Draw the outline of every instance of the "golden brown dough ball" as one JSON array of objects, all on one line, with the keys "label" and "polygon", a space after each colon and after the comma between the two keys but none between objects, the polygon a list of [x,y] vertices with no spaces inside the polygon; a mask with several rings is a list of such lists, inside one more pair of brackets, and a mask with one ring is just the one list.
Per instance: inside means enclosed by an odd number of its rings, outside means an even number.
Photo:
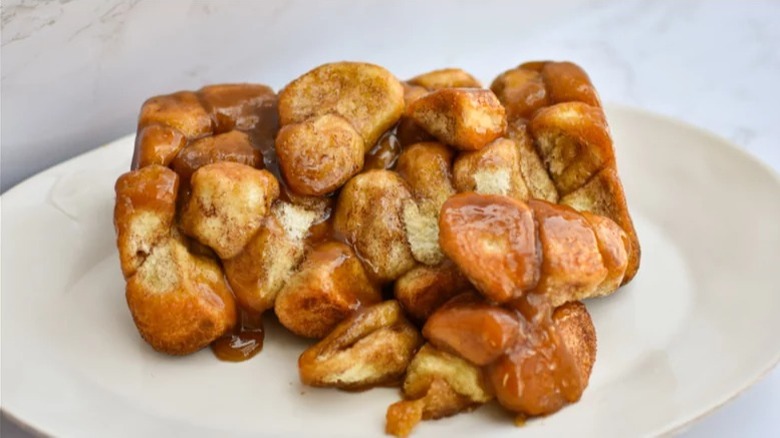
[{"label": "golden brown dough ball", "polygon": [[173,160],[186,143],[186,139],[183,134],[176,129],[169,126],[157,124],[151,124],[139,130],[135,142],[135,150],[132,165],[132,169],[136,169],[154,164],[166,166]]},{"label": "golden brown dough ball", "polygon": [[259,229],[274,200],[279,197],[279,184],[271,173],[241,164],[229,162],[220,162],[202,167],[193,174],[191,179],[192,193],[181,216],[181,226],[185,233],[213,249],[223,259],[232,258],[239,253]]},{"label": "golden brown dough ball", "polygon": [[402,214],[405,203],[412,201],[412,196],[404,180],[395,172],[383,170],[375,170],[359,174],[353,178],[341,189],[334,215],[334,229],[351,243],[373,277],[382,283],[394,280],[402,275],[416,264],[407,240]]},{"label": "golden brown dough ball", "polygon": [[524,201],[530,197],[530,193],[521,173],[521,163],[520,152],[514,141],[505,138],[501,138],[494,141],[480,150],[461,153],[456,160],[453,169],[455,188],[460,192],[474,192],[484,194],[490,194],[503,195]]},{"label": "golden brown dough ball", "polygon": [[505,110],[493,92],[489,90],[468,88],[445,88],[428,94],[413,101],[406,109],[405,115],[440,141],[461,150],[478,150],[505,133],[507,123]]},{"label": "golden brown dough ball", "polygon": [[286,181],[292,190],[302,195],[319,196],[332,192],[340,187],[351,177],[359,172],[363,167],[365,150],[363,139],[347,120],[337,115],[327,114],[322,116],[312,118],[300,123],[286,125],[280,131],[276,140],[276,146],[280,167]]},{"label": "golden brown dough ball", "polygon": [[318,213],[297,205],[278,201],[272,208],[271,214],[267,215],[259,230],[244,247],[242,251],[234,257],[223,261],[226,276],[239,302],[246,308],[258,313],[272,308],[279,292],[288,282],[303,259],[305,248],[305,240],[313,223],[320,218]]},{"label": "golden brown dough ball", "polygon": [[214,125],[210,115],[201,104],[197,94],[189,91],[182,91],[172,94],[152,97],[143,104],[139,118],[138,129],[154,124],[159,124],[172,127],[184,134],[189,139],[210,135],[214,132]]},{"label": "golden brown dough ball", "polygon": [[404,106],[404,90],[400,82],[386,69],[372,64],[351,62],[338,62],[320,66],[301,76],[286,86],[279,94],[279,114],[282,125],[302,122],[310,118],[327,114],[337,114],[349,121],[362,136],[367,151],[373,146],[382,134],[396,123],[403,112]]},{"label": "golden brown dough ball", "polygon": [[293,333],[310,338],[323,338],[339,323],[361,307],[375,304],[381,301],[381,295],[379,289],[368,277],[360,261],[349,246],[338,242],[327,242],[316,247],[309,253],[299,272],[294,275],[280,292],[277,298],[275,310],[280,322]]},{"label": "golden brown dough ball", "polygon": [[480,82],[470,74],[463,70],[458,68],[446,68],[433,71],[419,75],[407,81],[409,84],[423,87],[428,90],[437,90],[445,88],[481,88],[482,86]]},{"label": "golden brown dough ball", "polygon": [[334,387],[345,389],[363,389],[396,382],[403,376],[415,352],[423,341],[417,330],[404,316],[398,303],[391,300],[368,307],[356,313],[336,326],[328,336],[302,353],[299,359],[299,376],[304,385]]},{"label": "golden brown dough ball", "polygon": [[183,180],[188,182],[195,171],[204,166],[224,161],[234,162],[257,168],[263,168],[262,154],[252,144],[247,134],[240,131],[231,131],[225,133],[196,140],[180,151],[171,164],[171,166]]},{"label": "golden brown dough ball", "polygon": [[527,204],[533,211],[535,219],[538,224],[538,235],[542,253],[541,274],[535,292],[546,295],[554,307],[569,301],[577,300],[593,296],[597,288],[606,277],[608,272],[602,259],[596,235],[590,225],[581,214],[570,208],[537,200],[532,200]]},{"label": "golden brown dough ball", "polygon": [[190,254],[187,249],[177,238],[171,237],[156,245],[135,274],[128,279],[126,290],[127,302],[136,325],[142,337],[156,350],[173,355],[183,355],[197,351],[232,329],[236,322],[236,309],[235,302],[219,266],[214,260]]},{"label": "golden brown dough ball", "polygon": [[158,242],[169,236],[176,209],[176,201],[179,184],[179,179],[175,172],[159,165],[152,165],[123,174],[115,184],[116,197],[114,220],[121,266],[125,278],[132,276]]},{"label": "golden brown dough ball", "polygon": [[451,261],[447,260],[439,265],[434,266],[420,265],[412,269],[399,278],[394,285],[394,295],[407,313],[418,321],[425,321],[437,308],[456,295],[471,287],[469,282]]}]

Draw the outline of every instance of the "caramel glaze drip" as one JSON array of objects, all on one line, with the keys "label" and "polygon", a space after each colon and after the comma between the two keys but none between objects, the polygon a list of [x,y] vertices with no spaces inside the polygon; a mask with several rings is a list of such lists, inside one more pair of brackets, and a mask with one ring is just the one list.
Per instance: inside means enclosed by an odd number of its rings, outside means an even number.
[{"label": "caramel glaze drip", "polygon": [[393,127],[383,135],[366,155],[363,170],[393,169],[395,166],[401,152],[401,144],[398,139],[396,133],[397,128]]},{"label": "caramel glaze drip", "polygon": [[224,336],[214,341],[211,345],[212,350],[216,357],[223,361],[238,362],[249,359],[259,353],[263,349],[264,335],[264,330],[262,320],[262,315],[249,313],[241,309],[239,322],[230,334]]},{"label": "caramel glaze drip", "polygon": [[517,311],[520,317],[520,335],[514,345],[509,347],[506,352],[493,363],[485,367],[485,371],[501,405],[512,411],[533,416],[550,414],[560,409],[565,405],[580,399],[588,380],[583,379],[577,363],[556,329],[553,309],[545,295],[526,292],[523,297],[512,302],[509,306]]}]

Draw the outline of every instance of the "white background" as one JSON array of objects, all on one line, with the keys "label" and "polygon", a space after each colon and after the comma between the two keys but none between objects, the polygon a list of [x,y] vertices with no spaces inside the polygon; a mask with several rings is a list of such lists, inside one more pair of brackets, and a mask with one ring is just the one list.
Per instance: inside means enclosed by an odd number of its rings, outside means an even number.
[{"label": "white background", "polygon": [[[678,118],[726,137],[780,172],[780,1],[678,1],[674,2],[559,0],[543,2],[494,1],[230,1],[59,1],[2,1],[0,186],[4,191],[34,173],[134,130],[136,112],[146,97],[175,90],[197,88],[206,83],[236,81],[264,82],[276,88],[319,63],[344,59],[372,61],[384,65],[402,78],[443,66],[460,66],[487,82],[502,70],[529,59],[568,59],[579,63],[589,72],[604,101],[637,106]],[[685,436],[780,436],[780,370],[776,370],[728,406],[693,426]],[[27,436],[4,418],[1,424],[4,437]]]}]

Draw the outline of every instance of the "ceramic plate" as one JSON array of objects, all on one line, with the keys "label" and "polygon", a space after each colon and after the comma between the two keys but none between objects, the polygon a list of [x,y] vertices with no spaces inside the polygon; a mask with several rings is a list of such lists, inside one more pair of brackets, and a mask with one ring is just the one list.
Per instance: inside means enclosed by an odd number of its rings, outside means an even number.
[{"label": "ceramic plate", "polygon": [[[376,389],[357,394],[302,386],[298,381],[296,359],[306,344],[270,323],[263,353],[244,364],[219,362],[208,349],[188,357],[176,358],[157,354],[139,338],[126,307],[112,224],[113,182],[129,165],[134,139],[131,135],[43,172],[2,195],[2,356],[3,409],[11,416],[42,433],[84,436],[257,436],[262,435],[331,436],[381,436],[386,407],[399,398],[396,389]],[[780,182],[775,174],[723,140],[677,122],[635,110],[607,108],[615,140],[620,171],[643,248],[642,267],[633,282],[611,297],[587,302],[598,332],[598,357],[589,386],[581,401],[550,417],[527,422],[522,436],[622,436],[655,435],[678,430],[729,400],[770,370],[780,359],[780,281]],[[497,406],[487,405],[473,413],[419,425],[415,436],[473,435],[517,437],[519,432]]]}]

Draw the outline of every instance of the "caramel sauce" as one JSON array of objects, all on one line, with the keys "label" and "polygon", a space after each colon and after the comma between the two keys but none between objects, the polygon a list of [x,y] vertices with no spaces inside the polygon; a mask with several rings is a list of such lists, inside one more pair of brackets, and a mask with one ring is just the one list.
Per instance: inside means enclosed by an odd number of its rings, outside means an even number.
[{"label": "caramel sauce", "polygon": [[395,130],[397,139],[402,147],[406,147],[416,143],[430,141],[436,141],[436,139],[410,119],[406,117],[402,117]]},{"label": "caramel sauce", "polygon": [[185,180],[181,178],[179,178],[180,183],[176,199],[176,213],[175,217],[177,221],[181,217],[182,213],[186,207],[191,197],[192,192],[192,188],[189,179]]},{"label": "caramel sauce", "polygon": [[334,239],[331,237],[336,233],[333,229],[333,222],[329,217],[329,219],[314,225],[309,230],[309,232],[304,241],[305,247],[309,250],[321,244]]},{"label": "caramel sauce", "polygon": [[151,168],[144,168],[137,172],[124,175],[117,180],[115,187],[118,194],[129,199],[120,206],[130,209],[140,207],[157,211],[166,211],[169,207],[180,188],[180,184],[174,173],[162,168]]},{"label": "caramel sauce", "polygon": [[239,362],[247,360],[259,353],[263,349],[264,335],[264,330],[262,320],[262,315],[251,314],[241,309],[240,316],[240,321],[231,333],[216,340],[211,344],[212,351],[219,360],[234,362]]},{"label": "caramel sauce", "polygon": [[425,323],[422,333],[427,340],[437,347],[452,352],[477,365],[486,365],[492,363],[516,343],[519,332],[519,318],[513,310],[500,307],[487,302],[481,297],[472,293],[466,293],[454,297],[434,312]]},{"label": "caramel sauce", "polygon": [[[278,108],[278,99],[271,90],[264,86],[245,84],[229,84],[206,87],[196,94],[206,110],[210,113],[215,130],[207,135],[189,139],[176,157],[171,157],[171,161],[182,155],[181,160],[191,161],[193,157],[182,156],[190,145],[202,140],[235,130],[247,134],[252,146],[259,150],[267,167],[273,171],[274,167],[267,165],[275,159],[274,142],[279,129]],[[142,135],[148,124],[140,120],[131,168],[136,171],[145,155],[150,163],[155,160],[154,154],[160,155],[157,161],[162,160],[163,155],[173,149],[174,139],[160,137],[160,145],[153,144],[154,138],[147,139]],[[244,163],[260,168],[264,165],[252,156],[250,162]],[[184,179],[188,179],[189,175],[180,175]],[[211,157],[213,162],[220,157]],[[221,95],[215,94],[221,88]],[[169,128],[161,125],[160,128]],[[174,129],[170,128],[174,132],[178,132]]]},{"label": "caramel sauce", "polygon": [[189,181],[193,173],[203,166],[215,163],[228,161],[243,164],[257,168],[263,168],[261,153],[251,143],[248,134],[235,130],[225,133],[200,139],[191,143],[185,148],[180,151],[170,164],[171,168],[178,173],[182,180]]},{"label": "caramel sauce", "polygon": [[[538,294],[553,296],[576,296],[578,290],[585,296],[591,295],[589,291],[603,281],[608,273],[598,249],[598,241],[593,228],[583,215],[568,206],[554,204],[539,200],[529,200],[527,204],[533,210],[538,238],[542,253],[548,251],[541,260],[539,280],[534,290]],[[565,242],[566,248],[556,248],[557,242]],[[577,278],[576,283],[566,279],[564,275],[569,278]]]},{"label": "caramel sauce", "polygon": [[493,301],[504,303],[536,286],[539,275],[539,254],[532,213],[525,203],[507,197],[495,195],[480,195],[473,193],[461,193],[448,198],[442,207],[439,220],[440,228],[439,232],[442,249],[462,270],[465,275],[469,277],[476,288]]},{"label": "caramel sauce", "polygon": [[363,171],[382,169],[393,169],[401,153],[401,144],[396,135],[395,128],[385,132],[382,136],[366,155]]},{"label": "caramel sauce", "polygon": [[309,232],[304,241],[305,246],[308,251],[317,246],[327,242],[334,241],[346,244],[352,247],[346,236],[334,229],[332,216],[328,216],[326,220],[314,225],[310,228]]},{"label": "caramel sauce", "polygon": [[576,362],[558,333],[552,315],[554,309],[546,296],[540,294],[526,293],[523,297],[512,302],[511,306],[521,315],[520,339],[504,355],[485,369],[499,401],[504,407],[515,412],[531,415],[545,415],[555,412],[568,403],[578,401],[587,383],[583,380]]},{"label": "caramel sauce", "polygon": [[215,133],[221,133],[236,129],[248,132],[268,121],[268,115],[264,114],[263,108],[274,105],[277,98],[273,90],[266,86],[258,84],[245,84],[218,84],[203,87],[198,93],[203,106],[210,111],[215,123]]},{"label": "caramel sauce", "polygon": [[273,150],[275,145],[275,138],[280,128],[278,113],[278,98],[274,97],[273,99],[265,100],[257,109],[257,122],[249,132],[253,144],[265,155],[265,151]]},{"label": "caramel sauce", "polygon": [[131,170],[133,170],[153,164],[166,165],[171,161],[186,144],[186,139],[183,134],[174,128],[158,124],[151,124],[139,130],[136,136],[133,158],[132,159]]}]

